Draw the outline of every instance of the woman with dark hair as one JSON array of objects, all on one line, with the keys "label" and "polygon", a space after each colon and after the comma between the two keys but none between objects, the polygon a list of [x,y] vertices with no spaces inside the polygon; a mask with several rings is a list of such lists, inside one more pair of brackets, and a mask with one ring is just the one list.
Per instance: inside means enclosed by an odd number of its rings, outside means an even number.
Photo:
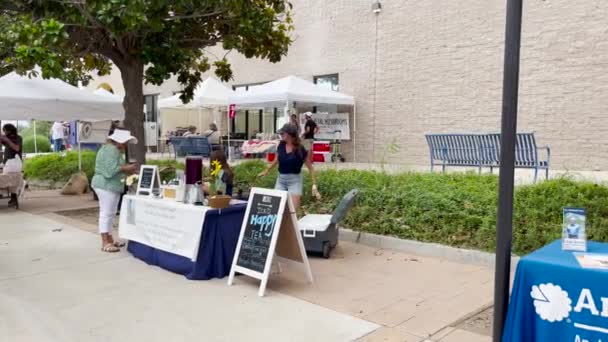
[{"label": "woman with dark hair", "polygon": [[[229,165],[225,153],[221,150],[216,150],[211,153],[210,157],[211,169],[215,168],[214,167],[214,161],[220,164],[221,169],[215,180],[215,188],[218,194],[232,196],[233,192],[234,174],[233,170]],[[209,186],[205,184],[203,187],[204,192],[210,195],[217,195],[215,194],[210,194]]]},{"label": "woman with dark hair", "polygon": [[294,124],[288,123],[283,126],[279,133],[282,140],[277,148],[277,159],[259,175],[262,177],[267,176],[268,172],[273,168],[278,165],[279,175],[275,185],[275,189],[289,192],[296,210],[299,208],[301,196],[303,191],[303,176],[301,172],[303,166],[306,165],[312,177],[313,189],[313,193],[317,193],[316,184],[316,179],[311,159],[307,158],[308,152],[302,144],[299,135],[298,129]]},{"label": "woman with dark hair", "polygon": [[[14,125],[10,124],[5,124],[2,130],[5,135],[0,135],[0,144],[4,146],[4,156],[2,161],[5,165],[9,160],[16,158],[22,159],[22,137],[18,135],[17,129]],[[11,193],[11,198],[9,202],[9,206],[13,206],[17,204],[17,193]]]}]

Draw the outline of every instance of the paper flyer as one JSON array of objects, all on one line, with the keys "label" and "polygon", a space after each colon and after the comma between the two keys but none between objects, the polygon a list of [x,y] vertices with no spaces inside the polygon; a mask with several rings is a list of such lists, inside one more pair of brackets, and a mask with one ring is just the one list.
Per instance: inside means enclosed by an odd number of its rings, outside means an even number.
[{"label": "paper flyer", "polygon": [[575,256],[581,267],[586,268],[601,269],[608,270],[608,254],[588,253],[574,253]]},{"label": "paper flyer", "polygon": [[586,213],[584,208],[564,208],[563,211],[562,244],[562,250],[585,252],[587,249],[587,242],[585,226],[586,220]]}]

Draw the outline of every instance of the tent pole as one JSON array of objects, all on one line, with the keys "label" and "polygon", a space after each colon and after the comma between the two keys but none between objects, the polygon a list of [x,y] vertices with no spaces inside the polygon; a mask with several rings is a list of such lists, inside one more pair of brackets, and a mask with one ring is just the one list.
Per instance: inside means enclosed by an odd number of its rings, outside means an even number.
[{"label": "tent pole", "polygon": [[[232,162],[232,157],[230,141],[231,131],[231,126],[230,110],[230,106],[228,106],[227,115],[227,146],[228,144],[227,148],[228,158],[229,162]],[[236,112],[236,107],[235,110]]]},{"label": "tent pole", "polygon": [[199,107],[197,107],[198,116],[198,120],[199,132],[202,132],[202,125],[201,112],[201,108]]},{"label": "tent pole", "polygon": [[81,145],[80,140],[78,136],[78,131],[79,123],[80,122],[76,121],[76,138],[78,146],[78,162],[79,172],[82,172],[82,160],[81,149]]},{"label": "tent pole", "polygon": [[36,120],[33,120],[34,136],[34,150],[36,155],[38,153],[37,146],[37,139],[36,124]]},{"label": "tent pole", "polygon": [[497,342],[501,341],[508,308],[509,299],[513,214],[514,174],[515,141],[517,128],[518,94],[522,16],[522,0],[507,0],[503,83],[500,166],[496,242],[496,257],[494,303],[495,307],[494,316],[493,341]]},{"label": "tent pole", "polygon": [[357,117],[356,104],[353,104],[353,122],[354,120],[353,127],[353,162],[356,162],[357,160],[356,138],[357,136]]}]

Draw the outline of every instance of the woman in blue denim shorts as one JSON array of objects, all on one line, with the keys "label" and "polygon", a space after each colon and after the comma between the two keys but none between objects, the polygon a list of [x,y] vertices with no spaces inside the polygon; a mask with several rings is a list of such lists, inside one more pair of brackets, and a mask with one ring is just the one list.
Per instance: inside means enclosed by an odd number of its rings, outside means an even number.
[{"label": "woman in blue denim shorts", "polygon": [[282,140],[277,149],[277,159],[259,175],[263,177],[278,164],[279,175],[276,182],[275,189],[286,191],[290,194],[296,210],[299,208],[301,196],[303,191],[303,181],[302,168],[305,164],[312,176],[313,189],[313,193],[317,193],[316,184],[316,180],[311,158],[307,158],[308,152],[301,143],[297,126],[289,123],[283,126],[279,131]]}]

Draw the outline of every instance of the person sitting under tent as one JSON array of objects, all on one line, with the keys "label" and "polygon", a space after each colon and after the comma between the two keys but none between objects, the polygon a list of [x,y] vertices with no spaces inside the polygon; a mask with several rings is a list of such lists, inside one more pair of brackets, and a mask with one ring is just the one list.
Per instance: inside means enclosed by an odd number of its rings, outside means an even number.
[{"label": "person sitting under tent", "polygon": [[198,136],[199,134],[197,132],[197,127],[195,126],[189,126],[188,129],[188,131],[183,134],[183,137],[189,137]]},{"label": "person sitting under tent", "polygon": [[216,124],[212,122],[209,126],[209,130],[205,131],[203,134],[204,137],[207,137],[209,143],[214,147],[219,146],[220,144],[220,133]]}]

